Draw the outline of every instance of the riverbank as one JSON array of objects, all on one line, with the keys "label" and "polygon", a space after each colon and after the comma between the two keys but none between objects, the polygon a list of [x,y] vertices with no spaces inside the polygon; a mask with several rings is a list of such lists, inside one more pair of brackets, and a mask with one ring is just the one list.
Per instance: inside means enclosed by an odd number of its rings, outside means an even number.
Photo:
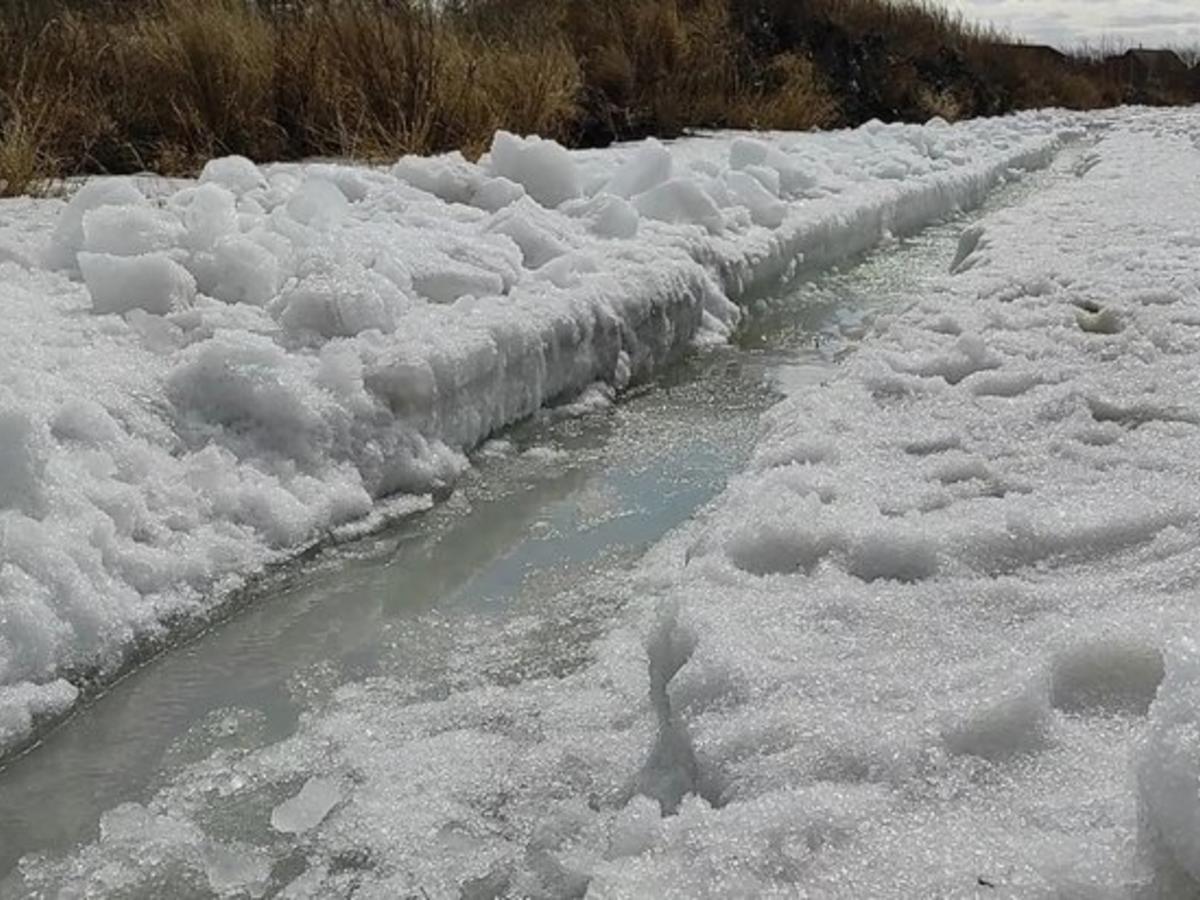
[{"label": "riverbank", "polygon": [[107,683],[181,631],[217,613],[255,571],[386,515],[388,497],[444,491],[468,463],[463,453],[498,429],[597,384],[621,391],[701,341],[725,341],[739,319],[738,304],[787,279],[800,265],[823,266],[980,200],[1014,168],[1043,166],[1079,125],[1065,113],[1032,113],[1010,118],[805,135],[719,136],[571,154],[549,141],[501,135],[479,165],[454,157],[403,159],[391,170],[325,165],[257,167],[243,159],[214,160],[196,182],[95,180],[69,202],[16,200],[0,205],[0,268],[5,274],[2,378],[5,461],[0,489],[5,616],[0,672],[0,744],[14,749],[88,691]]},{"label": "riverbank", "polygon": [[65,176],[143,172],[195,176],[209,158],[238,153],[259,162],[332,158],[369,162],[458,150],[472,159],[488,148],[495,130],[540,135],[570,147],[592,147],[649,136],[670,138],[692,129],[800,130],[861,125],[873,119],[922,123],[935,116],[953,120],[1050,107],[1088,109],[1125,103],[1188,103],[1198,97],[1183,65],[1183,77],[1163,82],[1154,72],[1012,43],[1003,35],[966,23],[938,6],[870,0],[810,0],[800,3],[765,0],[464,0],[435,4],[381,0],[278,2],[143,0],[99,3],[70,0],[11,0],[0,5],[0,195],[46,191]]}]

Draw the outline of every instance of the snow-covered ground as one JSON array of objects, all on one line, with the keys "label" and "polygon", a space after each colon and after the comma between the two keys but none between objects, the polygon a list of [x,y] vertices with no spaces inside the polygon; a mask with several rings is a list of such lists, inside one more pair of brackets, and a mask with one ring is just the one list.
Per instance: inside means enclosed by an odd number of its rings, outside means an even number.
[{"label": "snow-covered ground", "polygon": [[182,889],[302,897],[507,896],[673,897],[1190,897],[1200,889],[1200,646],[1195,605],[1200,587],[1200,470],[1194,373],[1200,368],[1200,152],[1200,112],[1122,111],[1088,153],[1044,191],[966,231],[949,273],[908,308],[877,319],[874,332],[828,382],[793,395],[766,416],[753,463],[701,517],[657,546],[625,581],[605,588],[627,598],[626,612],[580,670],[518,684],[491,683],[432,699],[398,677],[349,683],[304,718],[295,736],[260,749],[225,748],[185,768],[145,804],[126,804],[104,815],[99,840],[63,861],[27,860],[13,884],[28,892]]},{"label": "snow-covered ground", "polygon": [[319,541],[368,529],[451,481],[467,464],[463,450],[549,402],[572,397],[598,382],[619,390],[700,341],[724,340],[739,319],[739,304],[775,287],[801,264],[818,267],[976,202],[1015,168],[1044,165],[1082,120],[1057,112],[951,125],[869,126],[850,132],[752,138],[725,135],[572,154],[551,143],[500,135],[478,166],[456,157],[403,160],[389,170],[323,164],[256,167],[243,159],[214,160],[195,183],[141,178],[90,181],[69,199],[0,202],[0,606],[0,755],[77,701],[82,689],[111,678],[177,631],[213,615],[254,573]]}]

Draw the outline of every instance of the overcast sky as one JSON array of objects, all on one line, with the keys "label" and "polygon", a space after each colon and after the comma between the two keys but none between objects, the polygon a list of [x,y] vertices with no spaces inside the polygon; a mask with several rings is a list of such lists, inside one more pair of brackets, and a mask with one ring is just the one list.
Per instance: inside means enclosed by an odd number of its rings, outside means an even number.
[{"label": "overcast sky", "polygon": [[1106,37],[1114,38],[1123,44],[1153,46],[1200,45],[1200,0],[936,0],[942,4],[961,11],[972,20],[990,22],[1031,41],[1062,45],[1078,44],[1081,40],[1095,43]]}]

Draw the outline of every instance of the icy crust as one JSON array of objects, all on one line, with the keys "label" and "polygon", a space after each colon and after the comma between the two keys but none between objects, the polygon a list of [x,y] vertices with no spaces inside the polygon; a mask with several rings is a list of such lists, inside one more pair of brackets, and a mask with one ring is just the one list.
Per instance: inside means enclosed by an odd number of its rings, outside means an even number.
[{"label": "icy crust", "polygon": [[[101,682],[177,625],[206,615],[251,573],[369,515],[378,499],[399,492],[422,493],[451,482],[467,463],[462,452],[505,425],[600,381],[619,389],[678,355],[695,340],[723,340],[739,317],[735,302],[807,263],[821,264],[975,201],[1012,168],[1045,163],[1075,120],[1055,113],[955,125],[869,127],[831,135],[724,136],[573,155],[552,142],[500,134],[478,165],[460,157],[404,158],[388,171],[327,164],[258,166],[240,158],[213,160],[195,182],[104,178],[86,183],[66,203],[19,201],[0,207],[4,358],[0,372],[0,750],[29,731],[33,711],[62,708],[58,679]],[[21,705],[30,685],[41,685],[57,700]]]},{"label": "icy crust", "polygon": [[787,399],[766,417],[754,463],[699,520],[665,540],[625,582],[596,587],[626,611],[580,669],[519,683],[487,661],[516,634],[454,634],[444,656],[456,670],[448,696],[397,676],[344,685],[305,715],[295,736],[268,746],[227,747],[176,772],[144,806],[126,805],[104,816],[100,840],[63,860],[25,859],[10,883],[29,892],[170,889],[299,897],[643,897],[1192,896],[1200,885],[1200,665],[1194,632],[1199,543],[1194,374],[1200,355],[1195,249],[1200,209],[1180,200],[1200,177],[1200,118],[1193,111],[1127,112],[1048,189],[965,233],[953,269],[910,307],[885,317],[833,381]]},{"label": "icy crust", "polygon": [[[686,539],[679,583],[662,602],[687,657],[664,688],[674,733],[686,735],[694,759],[680,769],[691,792],[637,863],[595,871],[589,889],[597,896],[644,896],[648,884],[686,896],[723,895],[710,884],[737,885],[733,893],[828,896],[1194,896],[1200,888],[1200,758],[1195,589],[1200,543],[1194,376],[1200,355],[1195,243],[1200,211],[1183,199],[1200,174],[1196,113],[1127,114],[1055,187],[965,233],[948,277],[909,309],[885,318],[832,383],[790,398],[767,415],[753,464]],[[802,842],[777,810],[800,794],[819,810],[832,791],[833,825]],[[783,862],[765,850],[783,846]]]},{"label": "icy crust", "polygon": [[[680,583],[666,598],[673,627],[691,649],[664,693],[693,750],[696,798],[633,866],[600,871],[589,884],[597,896],[638,896],[646,884],[685,885],[702,895],[712,880],[736,878],[749,894],[806,890],[813,896],[1193,896],[1200,886],[1196,836],[1200,812],[1195,589],[1199,547],[1194,375],[1200,356],[1194,239],[1200,212],[1182,199],[1200,173],[1194,150],[1200,122],[1194,112],[1127,115],[1052,188],[964,233],[950,276],[906,310],[878,320],[873,334],[830,384],[791,398],[767,414],[753,464],[687,538]],[[835,792],[836,825],[791,854],[788,867],[765,866],[742,848],[797,845],[774,811],[798,793],[822,797]],[[678,835],[685,829],[705,836],[694,844]]]}]

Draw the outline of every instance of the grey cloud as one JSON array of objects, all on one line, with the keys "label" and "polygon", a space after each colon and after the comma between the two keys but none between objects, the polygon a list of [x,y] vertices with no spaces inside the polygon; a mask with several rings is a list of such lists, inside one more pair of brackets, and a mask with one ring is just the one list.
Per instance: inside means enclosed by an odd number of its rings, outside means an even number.
[{"label": "grey cloud", "polygon": [[1120,43],[1142,43],[1148,45],[1176,45],[1195,42],[1200,34],[1200,4],[1192,0],[937,0],[944,5],[963,14],[970,20],[993,24],[1019,37],[1035,41],[1066,45],[1110,39]]}]

